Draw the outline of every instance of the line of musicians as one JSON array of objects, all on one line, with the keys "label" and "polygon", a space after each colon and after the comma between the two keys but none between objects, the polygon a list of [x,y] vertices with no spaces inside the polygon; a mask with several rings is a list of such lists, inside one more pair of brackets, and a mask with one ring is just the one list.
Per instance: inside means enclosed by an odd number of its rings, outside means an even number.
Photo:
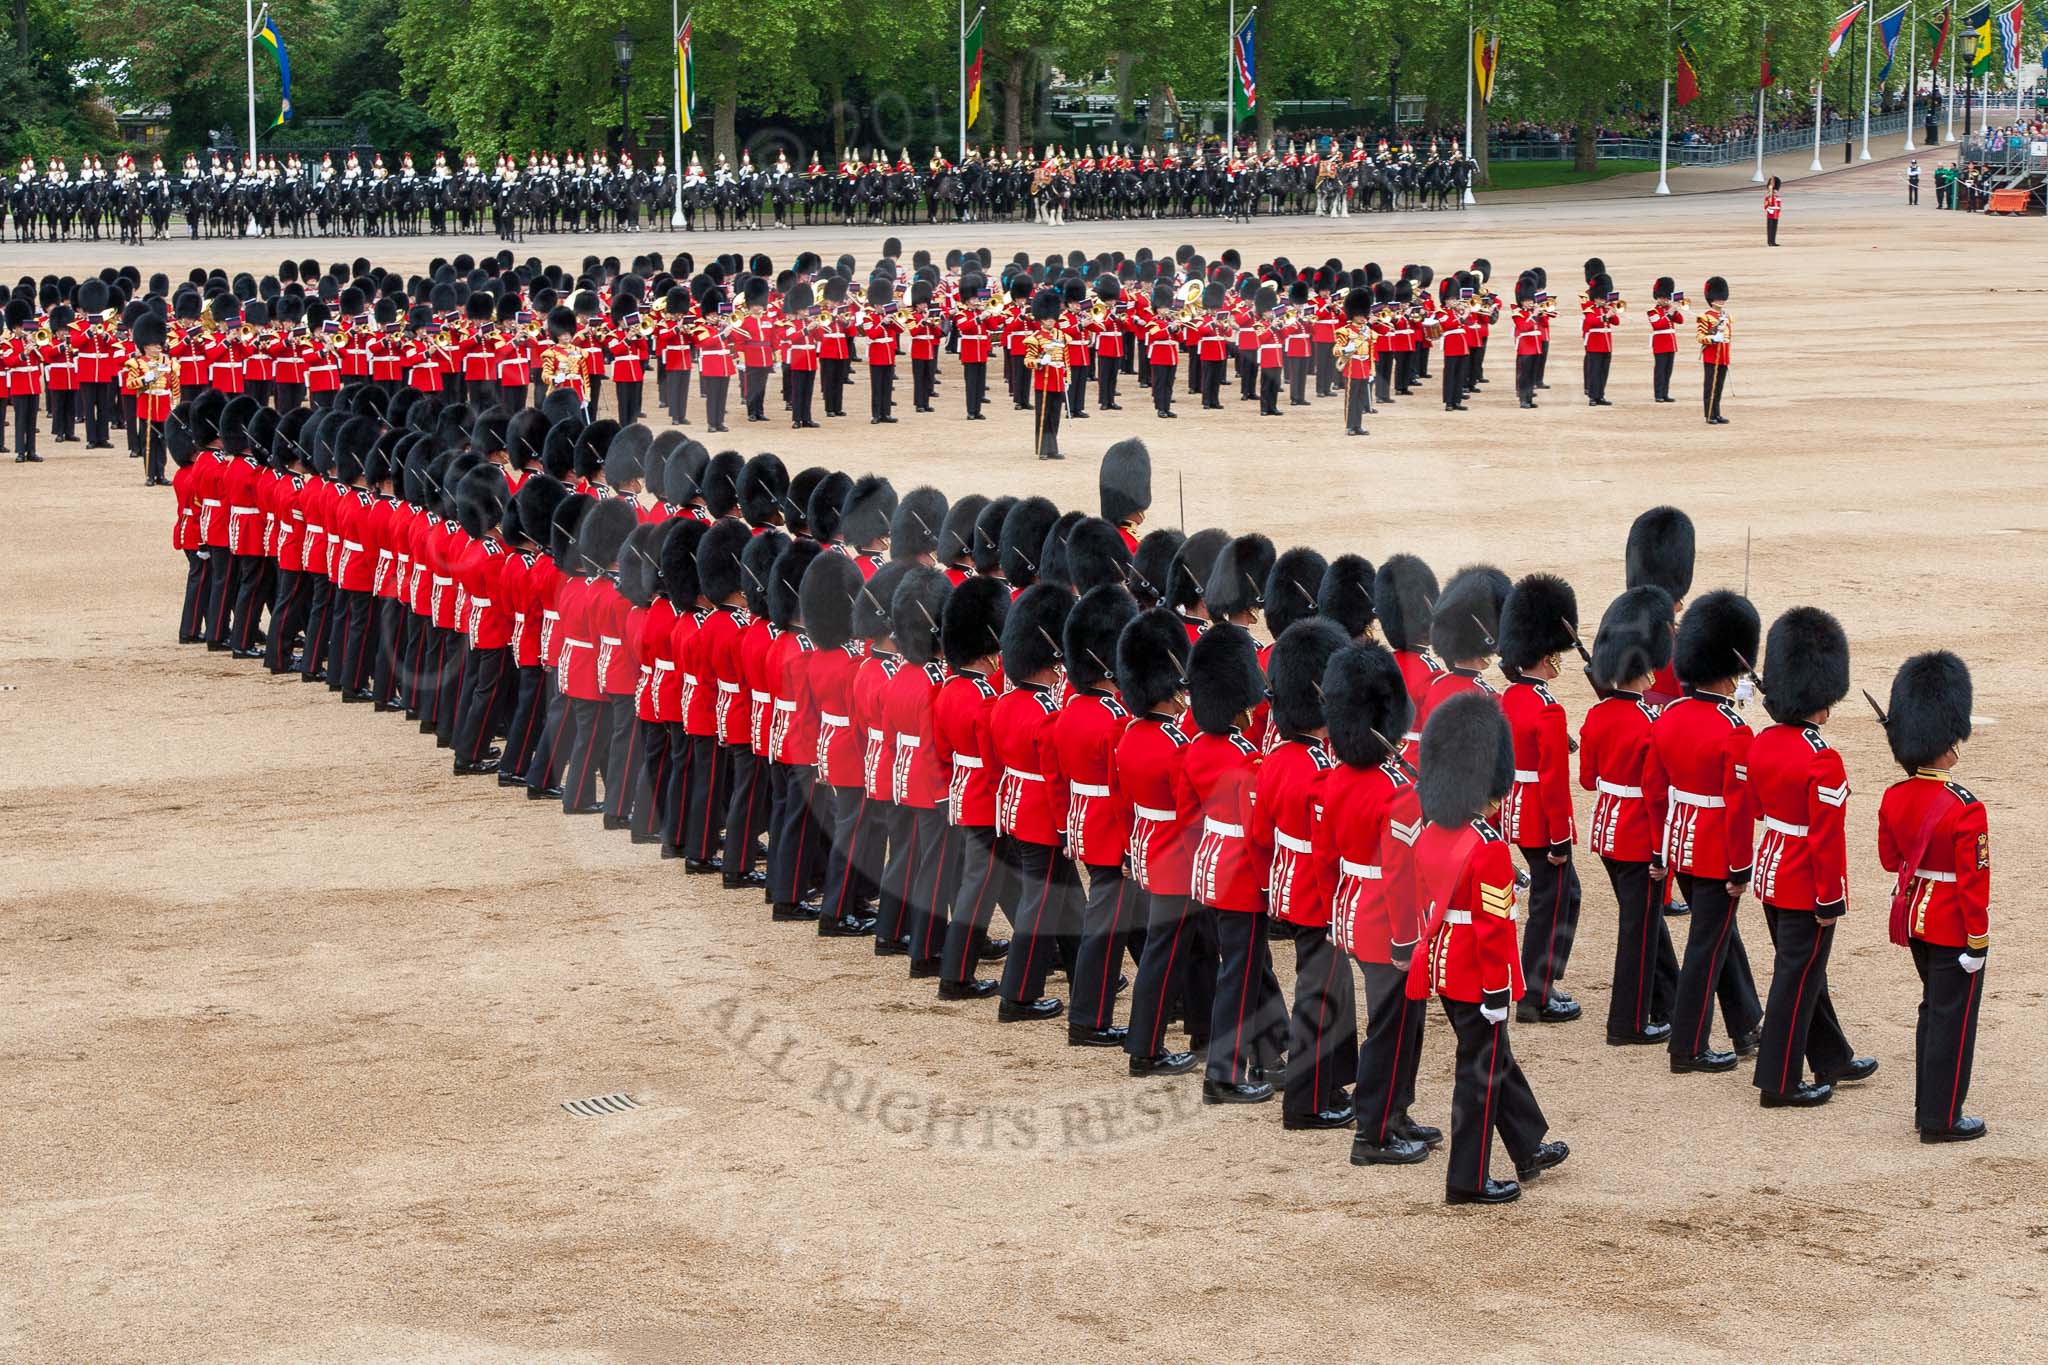
[{"label": "line of musicians", "polygon": [[[1184,245],[1174,256],[1015,258],[993,275],[988,252],[949,252],[943,269],[921,250],[901,269],[893,238],[861,286],[849,255],[828,266],[808,251],[780,272],[766,255],[719,257],[697,270],[691,256],[585,259],[579,274],[510,255],[434,262],[427,276],[404,277],[368,263],[282,262],[275,276],[196,271],[174,289],[161,273],[145,284],[133,267],[80,280],[22,277],[5,309],[0,371],[13,412],[16,461],[36,461],[39,398],[57,443],[72,441],[82,418],[87,448],[106,448],[122,429],[151,486],[165,479],[160,432],[132,415],[139,401],[158,410],[207,387],[285,410],[303,401],[324,407],[349,382],[438,393],[515,410],[566,387],[593,413],[607,383],[621,422],[640,418],[650,377],[671,423],[688,426],[693,374],[707,431],[723,434],[735,382],[747,421],[766,422],[771,377],[793,429],[844,416],[855,362],[867,368],[870,423],[895,423],[897,369],[908,365],[913,411],[933,412],[945,352],[958,356],[969,420],[984,420],[995,365],[1015,407],[1033,413],[1033,451],[1059,459],[1059,428],[1098,408],[1116,411],[1124,375],[1149,392],[1157,417],[1171,420],[1183,369],[1189,397],[1218,410],[1233,368],[1238,397],[1267,415],[1343,392],[1345,433],[1361,437],[1373,408],[1412,397],[1439,366],[1442,407],[1459,412],[1483,384],[1491,332],[1505,318],[1513,333],[1518,401],[1531,408],[1544,388],[1556,306],[1541,267],[1518,276],[1511,307],[1489,289],[1489,261],[1437,278],[1429,266],[1407,265],[1390,280],[1375,262],[1348,269],[1337,259],[1303,271],[1282,257],[1247,273],[1231,249],[1211,263]],[[1586,402],[1604,407],[1614,342],[1627,308],[1601,261],[1589,259],[1580,300]],[[1697,321],[1707,421],[1719,424],[1732,331],[1725,280],[1714,278]],[[1686,297],[1664,276],[1646,316],[1656,401],[1667,403]],[[126,365],[142,351],[134,328],[145,315],[164,323],[163,351],[175,368]]]},{"label": "line of musicians", "polygon": [[[960,497],[728,451],[713,455],[681,433],[587,417],[568,391],[516,413],[355,383],[326,408],[276,409],[208,390],[167,421],[188,583],[178,634],[413,722],[452,751],[453,767],[619,830],[824,937],[867,938],[950,1001],[995,997],[1001,1022],[1067,1019],[1071,1045],[1123,1050],[1137,1078],[1202,1070],[1207,1103],[1283,1102],[1287,1129],[1353,1129],[1357,1165],[1420,1163],[1444,1134],[1413,1116],[1425,999],[1435,994],[1458,1040],[1446,1185],[1451,1202],[1506,1202],[1520,1187],[1490,1174],[1495,1130],[1522,1181],[1565,1159],[1509,1044],[1508,1023],[1570,1024],[1582,1009],[1563,987],[1581,914],[1580,849],[1601,859],[1618,915],[1605,1040],[1666,1049],[1673,1073],[1726,1073],[1747,1053],[1765,1107],[1811,1107],[1878,1068],[1850,1047],[1827,986],[1832,940],[1848,909],[1847,775],[1823,732],[1851,687],[1847,638],[1826,612],[1795,607],[1769,629],[1736,592],[1692,593],[1695,527],[1678,509],[1645,512],[1626,537],[1625,582],[1585,649],[1575,591],[1558,577],[1470,566],[1441,582],[1420,559],[1277,549],[1265,535],[1143,529],[1152,502],[1149,452],[1126,440],[1103,458],[1095,516],[1036,497]],[[1955,656],[1935,652],[1900,669],[1882,723],[1906,777],[1883,797],[1879,858],[1896,877],[1889,928],[1922,973],[1914,1123],[1929,1143],[1978,1137],[1984,1124],[1964,1112],[1988,946],[1989,850],[1983,807],[1951,775],[1970,730],[1970,676]],[[1575,651],[1596,696],[1574,739],[1554,687]],[[1771,973],[1760,995],[1737,912],[1753,893],[1772,942]],[[1273,971],[1273,940],[1295,945],[1292,1004]],[[1690,911],[1679,945],[1665,921],[1670,878]],[[1590,828],[1578,829],[1573,786],[1593,795]],[[1760,697],[1771,724],[1755,732],[1745,709]]]}]

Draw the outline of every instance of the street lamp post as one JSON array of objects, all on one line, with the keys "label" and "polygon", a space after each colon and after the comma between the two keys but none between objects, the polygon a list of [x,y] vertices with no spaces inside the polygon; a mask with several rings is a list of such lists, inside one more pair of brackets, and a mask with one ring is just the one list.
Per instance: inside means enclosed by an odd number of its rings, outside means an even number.
[{"label": "street lamp post", "polygon": [[1966,30],[1961,36],[1960,48],[1964,63],[1965,97],[1965,122],[1963,137],[1966,142],[1971,135],[1975,79],[1973,70],[1979,34],[1974,30]]},{"label": "street lamp post", "polygon": [[625,25],[621,24],[614,36],[614,51],[618,72],[617,81],[621,97],[620,152],[625,154],[630,137],[630,65],[634,54],[635,42],[633,35]]}]

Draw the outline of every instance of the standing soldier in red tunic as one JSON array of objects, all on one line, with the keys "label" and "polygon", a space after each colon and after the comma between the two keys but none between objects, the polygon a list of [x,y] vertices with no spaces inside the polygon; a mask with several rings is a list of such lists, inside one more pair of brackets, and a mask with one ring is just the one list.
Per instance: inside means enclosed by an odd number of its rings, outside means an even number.
[{"label": "standing soldier in red tunic", "polygon": [[1728,419],[1721,415],[1720,406],[1729,365],[1732,340],[1732,318],[1726,306],[1729,295],[1729,286],[1724,278],[1715,275],[1706,281],[1704,292],[1708,307],[1697,319],[1696,330],[1703,362],[1703,399],[1705,419],[1708,424],[1727,424]]},{"label": "standing soldier in red tunic", "polygon": [[1661,276],[1652,284],[1653,303],[1646,315],[1653,362],[1653,401],[1660,403],[1676,402],[1669,393],[1677,346],[1677,327],[1685,321],[1682,305],[1683,295],[1677,291],[1672,277]]},{"label": "standing soldier in red tunic", "polygon": [[[1143,925],[1142,892],[1124,876],[1132,820],[1118,782],[1116,750],[1131,717],[1117,692],[1114,671],[1117,644],[1126,625],[1137,616],[1136,604],[1120,581],[1102,581],[1102,573],[1116,574],[1112,561],[1095,558],[1088,579],[1076,579],[1083,594],[1066,617],[1061,643],[1070,696],[1053,725],[1055,752],[1068,794],[1063,833],[1065,852],[1085,873],[1087,888],[1080,915],[1080,941],[1068,1020],[1068,1042],[1072,1046],[1123,1047],[1127,1030],[1115,1024],[1116,983],[1125,944],[1134,927]],[[1111,533],[1100,522],[1083,522],[1106,539]]]},{"label": "standing soldier in red tunic", "polygon": [[[1849,787],[1841,756],[1821,737],[1821,728],[1849,689],[1849,650],[1846,635],[1834,617],[1815,608],[1798,606],[1773,623],[1767,642],[1763,684],[1765,703],[1776,724],[1757,735],[1748,756],[1748,781],[1764,830],[1755,858],[1754,884],[1777,952],[1754,1079],[1763,1108],[1825,1104],[1838,1082],[1863,1080],[1877,1069],[1877,1060],[1855,1056],[1837,1018],[1827,986],[1827,967],[1837,922],[1847,910],[1847,860],[1844,822]],[[1811,1083],[1802,1076],[1807,1063],[1815,1075]]]},{"label": "standing soldier in red tunic", "polygon": [[1893,680],[1884,726],[1892,754],[1909,776],[1886,791],[1880,812],[1878,840],[1881,864],[1897,878],[1891,905],[1890,938],[1909,949],[1924,988],[1916,1032],[1915,1123],[1923,1143],[1968,1141],[1985,1135],[1985,1121],[1961,1112],[1969,1087],[1988,951],[1990,860],[1987,817],[1983,805],[1951,776],[1971,731],[1972,682],[1966,664],[1952,653],[1937,651],[1909,658]]},{"label": "standing soldier in red tunic", "polygon": [[1042,460],[1062,459],[1058,443],[1058,433],[1067,390],[1067,344],[1057,326],[1062,310],[1061,294],[1057,289],[1042,288],[1032,297],[1030,307],[1032,327],[1023,340],[1023,364],[1031,386],[1035,428],[1035,454]]},{"label": "standing soldier in red tunic", "polygon": [[1500,1204],[1519,1198],[1520,1184],[1490,1176],[1490,1152],[1496,1128],[1523,1182],[1560,1163],[1570,1154],[1565,1143],[1545,1141],[1548,1124],[1509,1044],[1507,1016],[1524,989],[1516,941],[1515,875],[1507,845],[1489,823],[1513,783],[1514,755],[1507,722],[1493,697],[1463,692],[1446,700],[1425,723],[1418,797],[1425,825],[1414,846],[1416,886],[1423,913],[1422,950],[1412,964],[1406,990],[1410,1000],[1438,995],[1457,1038],[1450,1157],[1446,1178],[1447,1204]]},{"label": "standing soldier in red tunic", "polygon": [[1777,239],[1779,223],[1783,207],[1783,203],[1780,193],[1782,182],[1778,176],[1772,176],[1769,182],[1763,204],[1766,222],[1767,245],[1774,247],[1778,244]]},{"label": "standing soldier in red tunic", "polygon": [[1105,452],[1098,474],[1098,504],[1100,517],[1114,526],[1127,549],[1135,556],[1139,543],[1137,528],[1143,524],[1152,501],[1152,472],[1149,450],[1142,441],[1132,438],[1114,444]]}]

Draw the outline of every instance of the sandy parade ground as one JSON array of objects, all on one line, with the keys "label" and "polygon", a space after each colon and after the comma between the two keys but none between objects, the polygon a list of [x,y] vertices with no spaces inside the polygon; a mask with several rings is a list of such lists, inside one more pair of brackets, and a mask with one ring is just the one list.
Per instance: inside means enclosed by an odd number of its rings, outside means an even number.
[{"label": "sandy parade ground", "polygon": [[[1134,1083],[1119,1054],[1069,1049],[1059,1025],[997,1025],[992,1004],[945,1004],[860,940],[825,940],[558,809],[449,774],[448,756],[402,722],[173,639],[184,563],[168,546],[172,503],[123,454],[45,445],[46,465],[0,464],[9,551],[0,560],[0,1057],[8,1077],[7,1188],[0,1205],[0,1358],[23,1360],[1140,1358],[1913,1359],[2048,1352],[2040,1015],[2048,942],[2032,911],[2048,854],[2031,836],[2048,725],[2031,712],[2048,532],[2043,225],[1906,208],[1896,159],[1789,185],[1782,247],[1766,250],[1756,194],[1728,172],[1670,200],[1602,193],[1380,218],[901,230],[906,247],[1239,249],[1247,260],[1493,262],[1498,286],[1536,263],[1569,295],[1585,255],[1603,256],[1630,303],[1606,410],[1577,399],[1577,345],[1563,326],[1541,410],[1515,409],[1509,356],[1467,414],[1409,400],[1344,440],[1340,399],[1263,421],[1248,404],[1160,423],[1128,382],[1122,410],[1067,427],[1063,465],[1029,459],[1029,418],[1001,403],[969,427],[950,365],[934,413],[870,428],[858,375],[846,420],[809,432],[734,422],[734,445],[960,493],[1038,491],[1091,512],[1101,449],[1132,433],[1152,444],[1158,524],[1225,525],[1323,549],[1560,572],[1577,586],[1587,633],[1616,591],[1629,520],[1657,501],[1686,507],[1700,526],[1698,589],[1748,584],[1764,620],[1805,602],[1836,611],[1854,643],[1855,682],[1882,697],[1906,654],[1947,644],[1973,665],[1978,729],[1958,776],[1988,805],[1995,849],[1993,938],[1973,1100],[1993,1133],[1968,1147],[1920,1146],[1911,1127],[1914,972],[1887,937],[1874,815],[1895,770],[1859,698],[1828,729],[1850,771],[1851,911],[1835,947],[1832,988],[1850,1038],[1884,1068],[1819,1111],[1760,1111],[1746,1066],[1727,1076],[1671,1076],[1660,1051],[1602,1046],[1614,900],[1588,854],[1584,924],[1566,984],[1588,1009],[1577,1025],[1515,1029],[1516,1048],[1570,1160],[1500,1213],[1444,1208],[1442,1167],[1354,1170],[1345,1133],[1282,1133],[1278,1107],[1204,1109],[1197,1075]],[[1701,423],[1696,354],[1683,344],[1673,406],[1652,406],[1642,309],[1659,274],[1730,279],[1736,339],[1722,428]],[[100,267],[273,269],[279,257],[360,255],[402,269],[485,239],[0,247],[0,276]],[[573,267],[583,254],[665,249],[877,254],[883,232],[831,228],[779,234],[533,238],[519,250]],[[1448,1121],[1451,1033],[1432,1018],[1416,1117]],[[581,1118],[562,1103],[619,1091],[638,1108]],[[1753,903],[1743,921],[1761,975],[1769,943]],[[1573,676],[1557,688],[1577,723],[1590,697]]]}]

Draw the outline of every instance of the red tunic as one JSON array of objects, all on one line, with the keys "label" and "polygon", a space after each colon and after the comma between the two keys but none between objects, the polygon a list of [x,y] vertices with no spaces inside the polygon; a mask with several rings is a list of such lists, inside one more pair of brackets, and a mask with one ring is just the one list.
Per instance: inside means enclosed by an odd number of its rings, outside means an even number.
[{"label": "red tunic", "polygon": [[1067,854],[1078,864],[1100,867],[1118,867],[1128,852],[1131,830],[1131,812],[1118,780],[1116,753],[1130,716],[1116,696],[1103,690],[1079,692],[1062,707],[1053,728],[1053,739],[1068,794],[1064,825]]},{"label": "red tunic", "polygon": [[1335,765],[1322,743],[1289,737],[1276,742],[1261,763],[1252,814],[1255,841],[1273,848],[1265,887],[1268,907],[1276,918],[1295,924],[1319,927],[1329,925],[1335,866],[1315,856],[1315,839],[1323,814],[1325,780]]},{"label": "red tunic", "polygon": [[1392,760],[1369,770],[1341,764],[1323,776],[1322,811],[1315,839],[1315,855],[1333,881],[1330,920],[1333,942],[1362,962],[1382,964],[1410,956],[1420,935],[1421,919],[1414,878],[1413,847],[1423,827],[1414,784]]},{"label": "red tunic", "polygon": [[770,648],[767,663],[772,695],[768,751],[773,762],[804,767],[814,762],[817,748],[817,721],[815,707],[811,706],[808,689],[808,659],[815,650],[807,634],[800,630],[781,631]]},{"label": "red tunic", "polygon": [[1644,785],[1651,744],[1651,729],[1659,710],[1635,694],[1615,692],[1595,705],[1584,720],[1580,734],[1579,781],[1582,788],[1596,793],[1589,834],[1589,849],[1601,857],[1622,862],[1647,862],[1651,857],[1656,835],[1646,803]]},{"label": "red tunic", "polygon": [[1262,910],[1271,845],[1255,843],[1256,830],[1252,815],[1260,764],[1258,746],[1235,728],[1227,735],[1200,734],[1191,742],[1182,759],[1183,770],[1200,803],[1202,820],[1191,873],[1191,895],[1201,904],[1219,910],[1253,913]]},{"label": "red tunic", "polygon": [[950,825],[985,828],[995,825],[997,774],[994,767],[994,745],[989,726],[998,693],[987,677],[975,671],[955,672],[940,689],[934,702],[933,747],[935,764],[946,774]]},{"label": "red tunic", "polygon": [[850,719],[854,674],[859,665],[858,645],[850,643],[834,649],[814,651],[806,655],[809,702],[814,709],[817,730],[814,760],[820,783],[837,788],[860,788],[862,784],[862,740],[853,728]]},{"label": "red tunic", "polygon": [[1524,677],[1516,680],[1500,698],[1512,734],[1515,758],[1515,780],[1502,806],[1498,823],[1504,838],[1521,849],[1565,855],[1576,840],[1570,770],[1570,739],[1565,711],[1542,682]]},{"label": "red tunic", "polygon": [[1003,767],[997,793],[998,831],[1037,845],[1056,846],[1060,841],[1068,797],[1053,736],[1054,724],[1060,709],[1057,697],[1042,684],[1020,684],[1002,695],[994,704],[989,726],[994,748],[993,758]]},{"label": "red tunic", "polygon": [[902,664],[891,679],[881,698],[881,717],[890,763],[887,799],[902,807],[924,810],[934,809],[946,796],[949,770],[940,767],[935,754],[936,698],[948,680],[944,666],[934,661],[920,665]]},{"label": "red tunic", "polygon": [[1816,726],[1775,724],[1757,735],[1748,752],[1749,788],[1764,828],[1754,863],[1754,887],[1761,900],[1777,909],[1808,910],[1829,917],[1846,912],[1846,845],[1844,822],[1849,789],[1840,753],[1829,747]]},{"label": "red tunic", "polygon": [[1661,834],[1654,859],[1676,873],[1742,882],[1750,877],[1755,813],[1749,787],[1747,762],[1753,734],[1729,699],[1697,692],[1662,709],[1651,729],[1651,744],[1643,783],[1649,818]]},{"label": "red tunic", "polygon": [[1429,947],[1412,964],[1406,994],[1411,998],[1425,998],[1431,991],[1443,998],[1502,1010],[1524,992],[1517,941],[1514,868],[1507,844],[1481,819],[1467,825],[1451,828],[1426,823],[1414,847],[1416,885],[1425,910],[1424,935]]},{"label": "red tunic", "polygon": [[1896,944],[1911,939],[1981,953],[1988,948],[1988,911],[1990,892],[1990,857],[1986,810],[1966,788],[1949,780],[1946,772],[1924,769],[1888,789],[1881,804],[1878,833],[1879,856],[1883,867],[1897,876],[1890,935]]},{"label": "red tunic", "polygon": [[877,650],[870,646],[871,652],[861,663],[855,674],[850,717],[854,729],[861,737],[863,793],[871,800],[885,802],[893,799],[890,794],[894,765],[893,741],[887,729],[884,711],[884,697],[904,663],[900,655]]}]

